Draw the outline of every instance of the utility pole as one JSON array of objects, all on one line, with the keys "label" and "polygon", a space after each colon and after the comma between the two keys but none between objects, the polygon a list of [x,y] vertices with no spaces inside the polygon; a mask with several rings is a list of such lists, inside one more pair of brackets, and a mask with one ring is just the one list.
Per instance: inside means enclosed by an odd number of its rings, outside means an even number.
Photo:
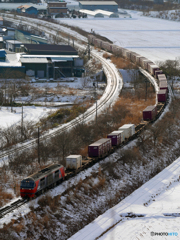
[{"label": "utility pole", "polygon": [[88,60],[90,60],[90,45],[88,40]]},{"label": "utility pole", "polygon": [[22,104],[22,111],[21,124],[21,137],[23,137],[23,102]]},{"label": "utility pole", "polygon": [[95,88],[96,102],[96,126],[97,124],[97,94],[96,85],[94,81],[93,84],[93,85]]},{"label": "utility pole", "polygon": [[38,162],[40,166],[40,137],[39,126],[38,128]]},{"label": "utility pole", "polygon": [[146,78],[145,80],[146,86],[146,90],[145,101],[147,101],[147,83],[149,82]]},{"label": "utility pole", "polygon": [[13,93],[12,88],[12,81],[11,83],[11,112],[13,112],[12,102],[13,100],[13,94],[12,91]]}]

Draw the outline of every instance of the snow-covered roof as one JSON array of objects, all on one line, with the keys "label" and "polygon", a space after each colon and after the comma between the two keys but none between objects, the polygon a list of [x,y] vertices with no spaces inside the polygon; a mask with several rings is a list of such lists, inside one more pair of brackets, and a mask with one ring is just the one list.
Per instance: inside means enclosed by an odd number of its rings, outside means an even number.
[{"label": "snow-covered roof", "polygon": [[22,42],[15,40],[6,40],[7,43],[18,44],[22,44]]},{"label": "snow-covered roof", "polygon": [[48,62],[47,58],[27,58],[21,57],[23,58],[20,58],[21,63],[48,63]]},{"label": "snow-covered roof", "polygon": [[111,17],[118,17],[120,16],[116,13],[111,12],[103,10],[98,9],[98,10],[91,11],[91,10],[84,9],[80,9],[79,12],[81,12],[91,16],[98,17],[102,17],[106,16]]},{"label": "snow-covered roof", "polygon": [[100,13],[93,11],[84,9],[80,9],[82,10],[79,10],[79,12],[84,13],[91,16],[98,17],[104,17],[104,15]]},{"label": "snow-covered roof", "polygon": [[30,5],[22,5],[17,8],[19,9],[23,9],[21,8],[27,9],[31,7]]},{"label": "snow-covered roof", "polygon": [[[1,2],[0,5],[0,9],[7,10],[16,10],[20,5],[20,3],[7,3]],[[38,9],[39,10],[45,10],[48,8],[44,5],[41,5],[29,3],[24,3],[24,5],[27,5],[32,6]]]},{"label": "snow-covered roof", "polygon": [[118,17],[120,16],[116,13],[115,13],[108,11],[102,10],[98,9],[100,10],[96,10],[93,12],[99,13],[106,16],[111,17]]},{"label": "snow-covered roof", "polygon": [[79,56],[77,55],[34,55],[22,54],[22,57],[25,58],[31,58],[29,57],[34,58],[55,58],[53,59],[58,58],[79,58]]},{"label": "snow-covered roof", "polygon": [[79,3],[83,5],[119,5],[114,1],[80,1]]},{"label": "snow-covered roof", "polygon": [[69,57],[69,58],[64,57],[66,58],[62,57],[57,57],[59,58],[55,57],[51,57],[51,61],[54,62],[60,62],[73,61],[73,58]]}]

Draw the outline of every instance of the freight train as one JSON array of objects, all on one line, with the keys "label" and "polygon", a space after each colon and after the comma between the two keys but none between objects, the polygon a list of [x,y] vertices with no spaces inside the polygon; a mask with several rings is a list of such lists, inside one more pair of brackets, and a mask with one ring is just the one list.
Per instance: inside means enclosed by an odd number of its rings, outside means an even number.
[{"label": "freight train", "polygon": [[81,155],[71,155],[66,158],[66,169],[63,165],[57,164],[53,164],[45,168],[40,171],[29,176],[21,181],[20,189],[21,197],[24,198],[33,198],[41,194],[46,190],[55,186],[62,182],[64,180],[69,178],[73,176],[79,172],[91,166],[96,162],[114,152],[116,148],[120,148],[126,144],[130,141],[136,138],[147,125],[155,121],[159,117],[163,110],[167,102],[168,98],[168,88],[166,76],[163,73],[158,66],[146,58],[141,56],[140,55],[123,48],[98,39],[93,35],[89,35],[88,38],[89,42],[95,46],[103,49],[112,53],[129,59],[133,62],[149,72],[156,80],[159,85],[159,91],[157,94],[158,104],[154,106],[148,106],[143,112],[143,120],[140,124],[136,126],[133,124],[126,124],[122,126],[116,131],[114,131],[107,135],[107,137],[99,140],[93,143],[88,146],[88,158],[83,160]]}]

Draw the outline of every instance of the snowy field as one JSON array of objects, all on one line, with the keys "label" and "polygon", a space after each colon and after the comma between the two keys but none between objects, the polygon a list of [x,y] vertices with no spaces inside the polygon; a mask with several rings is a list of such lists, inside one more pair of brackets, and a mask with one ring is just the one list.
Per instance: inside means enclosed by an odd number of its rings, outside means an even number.
[{"label": "snowy field", "polygon": [[69,239],[74,240],[92,240],[98,237],[109,228],[113,227],[98,239],[115,240],[129,240],[164,239],[180,239],[180,204],[179,200],[180,196],[180,187],[179,183],[180,179],[180,158],[179,158],[165,169],[126,198],[114,207],[110,209]]},{"label": "snowy field", "polygon": [[105,36],[109,39],[115,44],[131,50],[136,52],[153,61],[163,61],[167,59],[174,59],[180,57],[180,45],[179,41],[180,37],[180,23],[172,21],[152,18],[148,17],[141,16],[142,13],[137,12],[133,11],[127,11],[133,18],[125,19],[120,18],[118,19],[59,19],[60,21],[70,25],[74,25],[79,27],[87,31],[91,31],[91,29],[97,33],[101,35]]},{"label": "snowy field", "polygon": [[[22,107],[13,107],[13,112],[11,112],[11,107],[2,107],[0,111],[0,127],[3,128],[9,127],[15,124],[21,123],[22,111]],[[24,121],[27,121],[38,122],[40,118],[44,117],[52,111],[56,111],[58,109],[54,108],[54,109],[44,107],[28,106],[24,106],[23,109],[23,117]]]}]

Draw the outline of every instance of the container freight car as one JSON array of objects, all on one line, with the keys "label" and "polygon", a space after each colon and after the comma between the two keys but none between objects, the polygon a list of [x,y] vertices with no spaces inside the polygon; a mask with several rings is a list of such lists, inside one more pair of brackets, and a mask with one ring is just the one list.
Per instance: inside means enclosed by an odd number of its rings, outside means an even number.
[{"label": "container freight car", "polygon": [[141,57],[139,60],[140,65],[143,69],[144,66],[143,61],[148,59],[144,57]]},{"label": "container freight car", "polygon": [[157,70],[156,69],[155,74],[156,79],[158,79],[158,75],[160,75],[164,72],[161,70]]},{"label": "container freight car", "polygon": [[128,50],[123,48],[122,56],[126,57],[124,58],[129,58],[130,56],[131,51]]},{"label": "container freight car", "polygon": [[125,124],[118,129],[118,130],[123,131],[124,131],[124,134],[125,138],[128,138],[135,134],[135,125],[133,124]]},{"label": "container freight car", "polygon": [[53,164],[49,166],[36,173],[33,174],[26,178],[21,181],[20,190],[21,197],[24,198],[28,197],[29,198],[35,197],[37,195],[42,193],[45,189],[53,187],[56,183],[60,182],[64,179],[65,175],[65,170],[63,165],[57,164]]},{"label": "container freight car", "polygon": [[167,80],[165,74],[159,74],[158,76],[158,80],[165,79]]},{"label": "container freight car", "polygon": [[153,63],[148,63],[148,71],[149,71],[151,75],[155,76],[155,71],[158,71],[159,69],[159,67]]},{"label": "container freight car", "polygon": [[95,36],[93,35],[88,35],[88,40],[90,44],[94,44],[94,42]]},{"label": "container freight car", "polygon": [[100,48],[102,48],[102,40],[96,38],[94,41],[94,45]]},{"label": "container freight car", "polygon": [[103,138],[88,146],[88,156],[91,157],[96,157],[100,158],[106,156],[110,151],[112,146],[111,139],[109,138]]},{"label": "container freight car", "polygon": [[[117,146],[121,144],[122,141],[123,143],[123,131],[113,131],[112,133],[108,134],[107,138],[110,138],[112,143],[112,146]],[[122,138],[121,140],[121,136],[122,134]]]},{"label": "container freight car", "polygon": [[160,81],[159,84],[159,89],[161,90],[166,89],[164,90],[168,90],[167,82],[163,81]]},{"label": "container freight car", "polygon": [[157,114],[157,107],[155,106],[149,106],[144,110],[143,111],[143,120],[145,121],[154,120]]},{"label": "container freight car", "polygon": [[163,89],[165,90],[160,90],[157,95],[158,99],[158,102],[166,102],[167,98],[167,90]]},{"label": "container freight car", "polygon": [[160,87],[160,83],[167,85],[167,80],[165,79],[160,79],[159,81],[159,85]]},{"label": "container freight car", "polygon": [[132,52],[131,55],[131,60],[135,63],[139,64],[139,58],[142,57],[142,56],[134,52]]},{"label": "container freight car", "polygon": [[144,60],[143,61],[143,65],[145,70],[148,70],[148,66],[153,65],[151,64],[155,64],[153,62],[147,59],[146,59]]},{"label": "container freight car", "polygon": [[77,169],[81,167],[82,167],[82,156],[80,155],[68,155],[70,156],[66,157],[66,169]]}]

